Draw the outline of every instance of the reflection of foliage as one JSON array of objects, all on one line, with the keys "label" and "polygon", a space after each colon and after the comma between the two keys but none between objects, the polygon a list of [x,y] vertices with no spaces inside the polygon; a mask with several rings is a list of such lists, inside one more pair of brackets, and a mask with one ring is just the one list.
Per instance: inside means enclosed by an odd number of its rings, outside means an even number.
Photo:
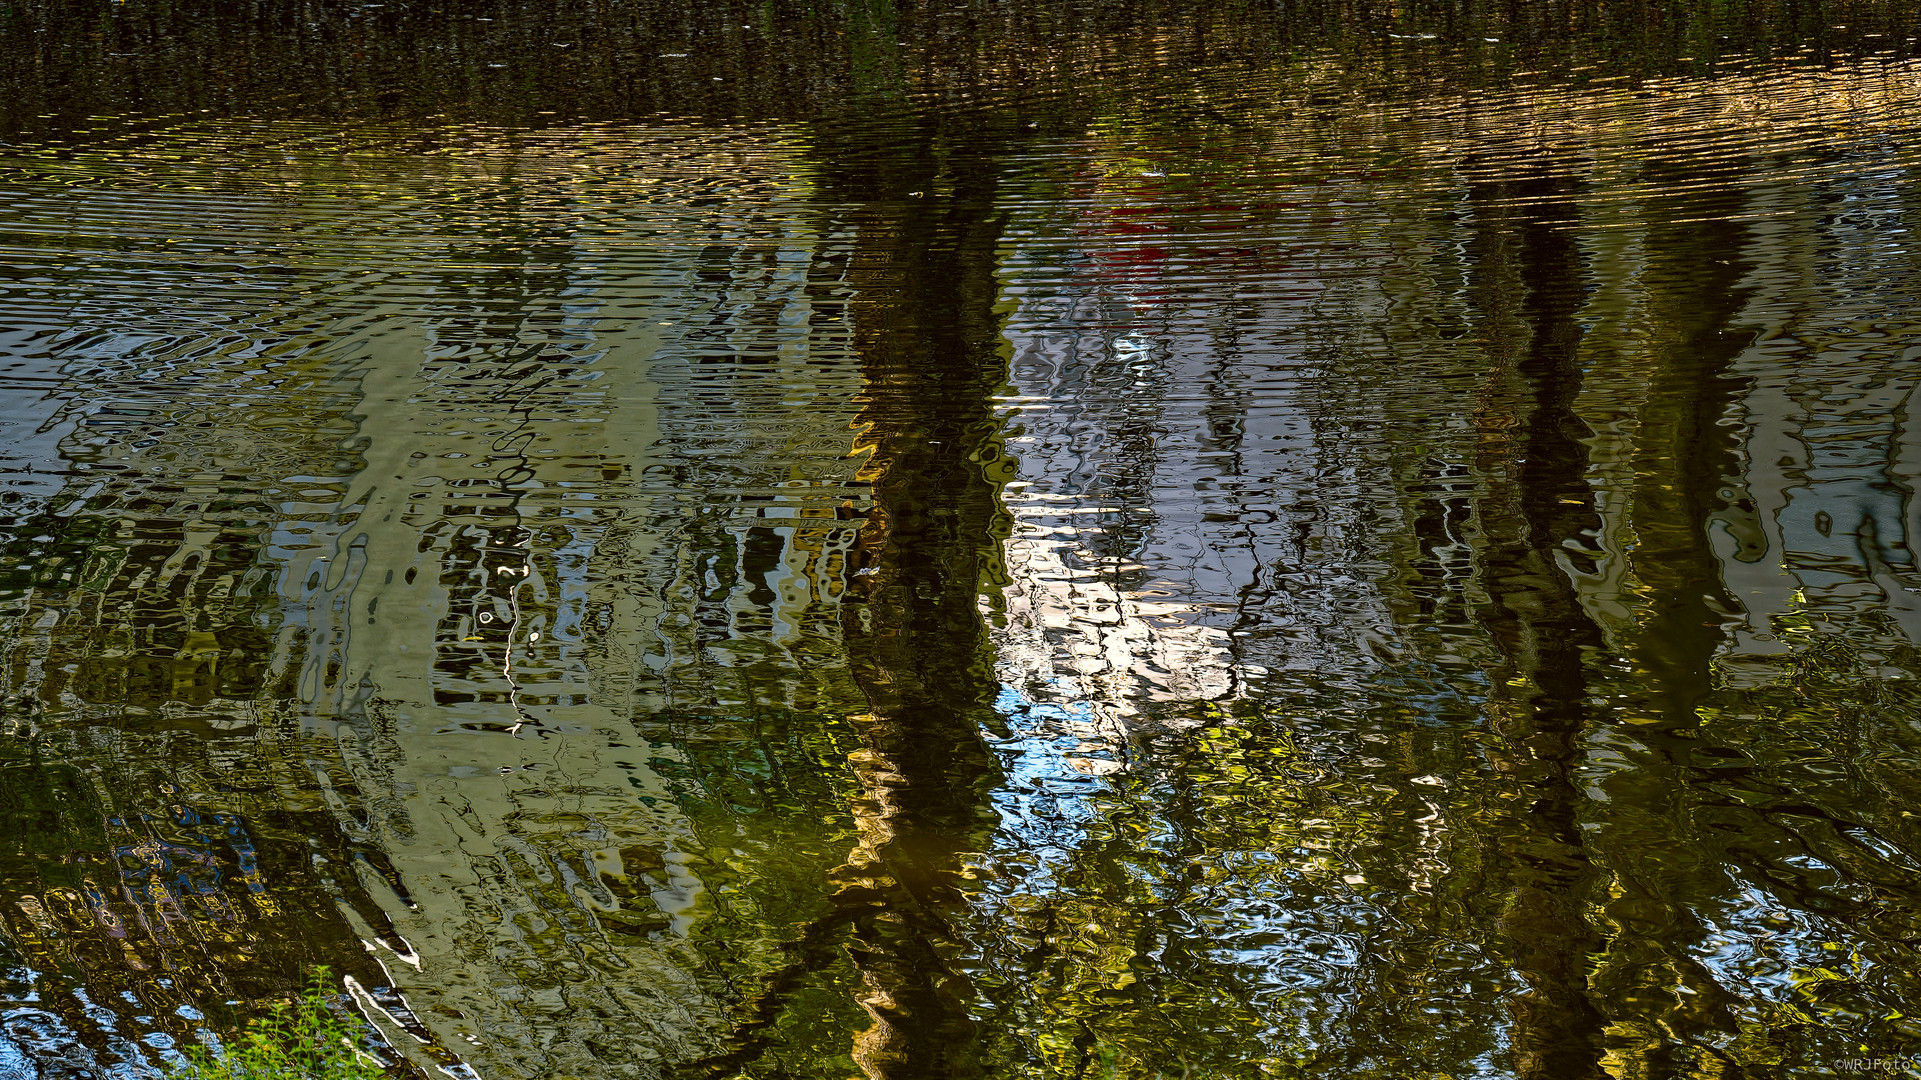
[{"label": "reflection of foliage", "polygon": [[[1418,820],[1427,815],[1473,814],[1472,793],[1421,787],[1386,797],[1366,771],[1371,752],[1319,738],[1312,721],[1283,724],[1245,702],[1230,715],[1211,705],[1200,710],[1205,726],[1167,740],[1135,770],[1109,775],[1105,792],[1086,788],[1067,776],[1040,784],[1055,793],[1003,803],[1017,849],[988,852],[980,870],[987,883],[976,931],[984,959],[972,975],[994,1015],[994,1056],[1009,1075],[1138,1077],[1404,1076],[1411,1061],[1473,1073],[1492,1051],[1497,1006],[1450,1000],[1443,987],[1460,987],[1486,1002],[1505,976],[1488,964],[1483,930],[1499,897],[1482,896],[1481,852]],[[1075,850],[1049,859],[1035,853],[1058,843]],[[1055,833],[1070,815],[1073,840]],[[1402,729],[1393,742],[1405,742],[1419,730]]]},{"label": "reflection of foliage", "polygon": [[[14,958],[9,993],[41,995],[40,1022],[62,1035],[133,1025],[159,1039],[186,1042],[201,1023],[218,1029],[237,1019],[227,1002],[274,1000],[291,990],[292,973],[327,959],[371,984],[379,968],[355,956],[327,875],[333,866],[386,864],[380,855],[344,849],[328,817],[285,804],[275,787],[256,778],[286,771],[283,742],[206,731],[157,733],[47,724],[31,736],[0,740],[0,952]],[[70,1051],[100,1073],[150,1060],[141,1048],[113,1044]],[[241,747],[251,752],[245,769],[228,765]],[[97,998],[51,989],[86,986]]]},{"label": "reflection of foliage", "polygon": [[[1605,914],[1616,934],[1590,986],[1611,1011],[1610,1037],[1622,1076],[1649,1075],[1650,1062],[1733,1062],[1747,1069],[1804,1069],[1856,1053],[1883,1056],[1910,1053],[1921,1032],[1905,1014],[1916,994],[1913,942],[1921,938],[1921,907],[1914,898],[1912,868],[1921,845],[1910,809],[1921,795],[1914,781],[1917,660],[1911,648],[1862,648],[1818,620],[1797,614],[1775,619],[1775,629],[1795,650],[1771,658],[1739,657],[1722,673],[1727,682],[1691,705],[1694,722],[1665,732],[1656,706],[1641,705],[1634,694],[1654,696],[1637,681],[1622,683],[1625,716],[1638,715],[1644,740],[1620,741],[1628,755],[1599,784],[1608,799],[1595,845],[1617,878]],[[1687,912],[1679,930],[1660,935],[1643,931],[1652,913]],[[1700,896],[1741,896],[1738,905],[1703,905]]]},{"label": "reflection of foliage", "polygon": [[[714,975],[743,995],[737,1024],[764,1010],[770,1014],[772,1058],[766,1065],[799,1074],[851,1070],[846,1033],[861,1028],[865,1020],[842,985],[847,978],[839,922],[827,929],[819,948],[794,929],[820,921],[833,905],[821,889],[832,867],[844,861],[857,843],[847,758],[856,741],[842,719],[774,711],[742,718],[697,713],[662,715],[646,731],[659,739],[650,763],[673,790],[693,829],[682,857],[704,886],[691,931]],[[787,987],[776,974],[791,968],[796,985]]]},{"label": "reflection of foliage", "polygon": [[276,1004],[266,1016],[254,1019],[242,1035],[217,1051],[201,1047],[184,1048],[185,1062],[169,1074],[173,1080],[382,1080],[391,1074],[365,1048],[365,1024],[350,1016],[328,987],[328,970],[323,966],[313,968],[307,987],[295,1002]]}]

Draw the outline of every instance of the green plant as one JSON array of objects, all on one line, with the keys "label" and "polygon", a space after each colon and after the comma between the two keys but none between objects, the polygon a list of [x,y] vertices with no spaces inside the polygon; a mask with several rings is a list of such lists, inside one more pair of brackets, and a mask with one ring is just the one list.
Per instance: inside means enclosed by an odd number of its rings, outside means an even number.
[{"label": "green plant", "polygon": [[298,1000],[274,1005],[267,1015],[253,1019],[244,1032],[228,1041],[217,1051],[201,1046],[183,1047],[184,1062],[169,1072],[169,1080],[388,1080],[389,1072],[364,1047],[364,1025],[337,1003],[336,995],[329,990],[328,968],[315,966]]}]

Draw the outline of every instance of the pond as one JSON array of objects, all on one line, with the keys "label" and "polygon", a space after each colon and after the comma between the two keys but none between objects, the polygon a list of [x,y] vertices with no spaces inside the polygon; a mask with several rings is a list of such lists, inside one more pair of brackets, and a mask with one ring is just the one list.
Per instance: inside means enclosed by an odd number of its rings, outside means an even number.
[{"label": "pond", "polygon": [[1921,14],[1904,5],[1407,5],[962,0],[848,5],[321,4],[58,0],[1,14],[0,198],[0,1077],[144,1078],[293,993],[317,964],[378,1031],[398,1073],[503,1080],[662,1078],[1802,1077],[1921,1052],[1921,562],[1921,430],[1910,398],[1921,379]]}]

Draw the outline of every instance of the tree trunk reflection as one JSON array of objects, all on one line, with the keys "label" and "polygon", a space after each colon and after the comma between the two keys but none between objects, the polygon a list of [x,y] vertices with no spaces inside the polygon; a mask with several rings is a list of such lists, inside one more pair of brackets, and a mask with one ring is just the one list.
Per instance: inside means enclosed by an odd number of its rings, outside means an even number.
[{"label": "tree trunk reflection", "polygon": [[[1580,795],[1573,779],[1586,712],[1585,654],[1602,642],[1557,558],[1565,542],[1599,526],[1587,484],[1587,430],[1572,408],[1583,377],[1576,358],[1581,331],[1575,317],[1583,298],[1581,264],[1573,233],[1551,202],[1573,182],[1544,174],[1518,182],[1477,185],[1474,192],[1476,293],[1493,367],[1476,412],[1480,443],[1477,465],[1487,483],[1478,514],[1482,537],[1480,618],[1500,652],[1491,680],[1490,710],[1499,737],[1497,765],[1512,776],[1511,813],[1499,842],[1512,893],[1502,922],[1512,962],[1528,988],[1512,1002],[1514,1063],[1520,1077],[1561,1080],[1598,1076],[1603,1019],[1587,995],[1587,961],[1603,944],[1583,912],[1593,871],[1577,821]],[[1542,162],[1544,173],[1561,163]]]},{"label": "tree trunk reflection", "polygon": [[854,208],[824,232],[848,239],[852,248],[837,250],[830,239],[812,272],[852,286],[851,329],[866,385],[854,451],[867,456],[859,478],[872,486],[869,516],[849,554],[841,618],[844,648],[869,710],[851,719],[862,744],[851,755],[858,844],[833,872],[829,909],[794,938],[791,965],[769,977],[726,1053],[704,1063],[713,1075],[727,1074],[759,1056],[787,996],[844,946],[858,979],[851,992],[872,1023],[853,1036],[852,1057],[873,1080],[981,1076],[967,979],[955,962],[966,946],[954,918],[961,902],[961,853],[983,849],[995,819],[987,800],[1001,773],[982,736],[999,687],[978,597],[983,584],[1000,579],[1005,514],[1000,495],[1008,467],[993,399],[1007,377],[997,314],[995,175],[990,167],[971,168],[946,193],[926,139],[904,138],[885,147],[841,146],[832,158],[856,163],[829,176],[827,197]]}]

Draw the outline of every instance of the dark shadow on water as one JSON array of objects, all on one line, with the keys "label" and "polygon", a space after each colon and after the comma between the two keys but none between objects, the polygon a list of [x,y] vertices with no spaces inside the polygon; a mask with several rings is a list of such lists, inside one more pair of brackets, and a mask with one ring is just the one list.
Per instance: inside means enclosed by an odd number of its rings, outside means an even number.
[{"label": "dark shadow on water", "polygon": [[[1602,1016],[1588,997],[1585,965],[1603,943],[1584,913],[1594,875],[1577,820],[1581,800],[1572,775],[1589,715],[1587,664],[1602,640],[1556,557],[1565,541],[1600,531],[1587,478],[1587,429],[1572,408],[1581,387],[1579,311],[1587,293],[1569,212],[1551,205],[1569,195],[1575,183],[1552,177],[1528,178],[1524,166],[1512,180],[1475,186],[1470,192],[1472,292],[1491,364],[1476,410],[1480,429],[1478,469],[1487,486],[1478,508],[1480,582],[1487,598],[1478,615],[1501,654],[1487,711],[1500,739],[1497,767],[1509,775],[1512,813],[1500,841],[1511,893],[1503,922],[1512,961],[1528,988],[1512,1002],[1514,1067],[1525,1080],[1580,1080],[1600,1076]],[[1545,159],[1537,164],[1544,174],[1562,172]]]},{"label": "dark shadow on water", "polygon": [[822,226],[830,244],[810,273],[852,285],[848,314],[865,385],[854,448],[872,492],[871,509],[845,564],[849,584],[840,622],[850,670],[869,707],[851,720],[862,745],[851,754],[858,844],[831,874],[828,911],[801,929],[788,946],[794,962],[765,979],[722,1053],[687,1070],[689,1075],[729,1076],[765,1052],[786,996],[844,950],[858,983],[848,988],[872,1024],[852,1036],[852,1057],[873,1080],[983,1076],[970,1008],[972,990],[956,962],[969,947],[954,917],[964,906],[961,854],[984,849],[996,822],[987,797],[1002,777],[982,731],[994,723],[994,654],[979,607],[982,589],[1002,577],[1003,486],[1009,477],[993,398],[1006,380],[998,313],[996,169],[974,144],[951,145],[937,134],[914,131],[898,142],[874,144],[860,132],[831,133],[824,147],[827,194],[853,208]]}]

